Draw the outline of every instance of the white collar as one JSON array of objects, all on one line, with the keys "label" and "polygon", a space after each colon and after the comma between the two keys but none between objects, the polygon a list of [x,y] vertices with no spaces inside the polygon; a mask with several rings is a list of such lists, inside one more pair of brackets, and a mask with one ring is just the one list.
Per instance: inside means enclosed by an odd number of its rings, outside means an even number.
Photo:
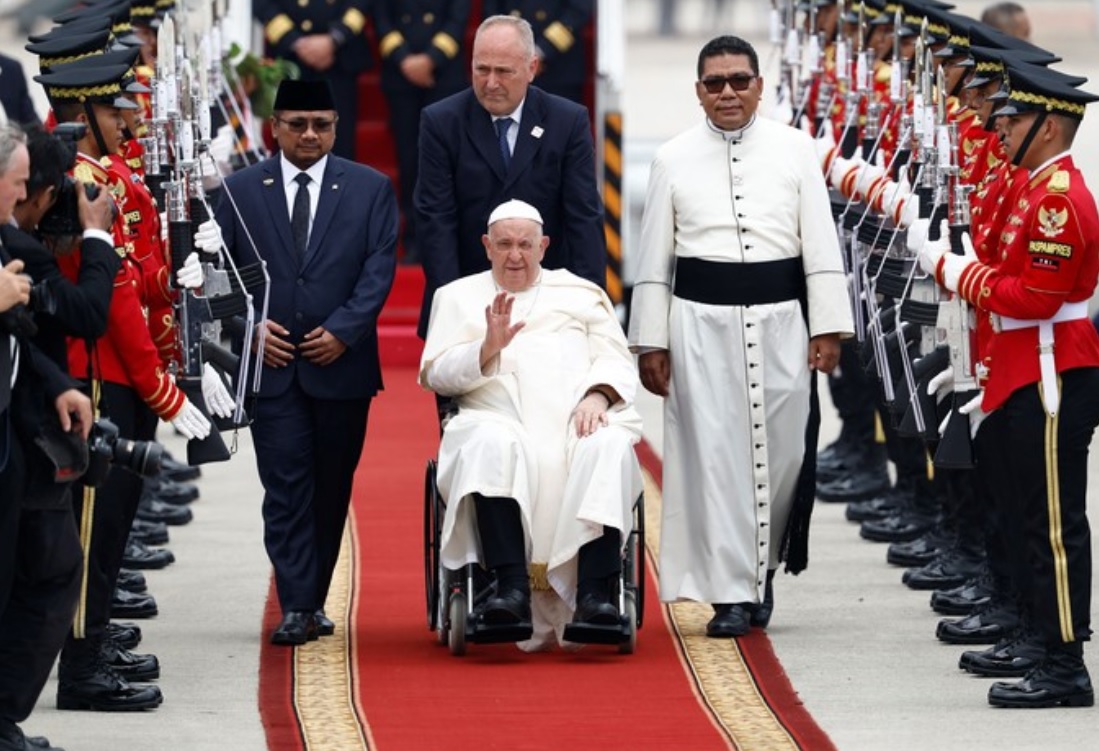
[{"label": "white collar", "polygon": [[525,97],[523,99],[512,113],[506,115],[496,116],[491,116],[494,127],[497,120],[505,117],[510,118],[518,125],[521,121],[522,117],[522,113],[525,103]]},{"label": "white collar", "polygon": [[288,187],[295,179],[298,174],[303,171],[308,174],[313,182],[319,186],[323,183],[323,179],[327,163],[328,155],[324,156],[306,170],[302,170],[288,161],[283,153],[280,151],[280,166],[284,180],[284,187]]},{"label": "white collar", "polygon": [[749,121],[742,128],[729,130],[719,128],[708,118],[706,118],[706,123],[709,129],[715,133],[720,135],[727,141],[740,141],[748,129],[750,129],[756,121],[758,114],[753,114]]}]

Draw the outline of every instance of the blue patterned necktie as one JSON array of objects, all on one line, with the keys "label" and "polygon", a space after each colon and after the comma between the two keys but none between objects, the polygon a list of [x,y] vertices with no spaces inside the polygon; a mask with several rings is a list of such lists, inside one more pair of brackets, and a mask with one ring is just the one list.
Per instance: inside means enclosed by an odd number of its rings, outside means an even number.
[{"label": "blue patterned necktie", "polygon": [[294,247],[300,259],[304,257],[308,243],[310,219],[310,199],[307,185],[311,182],[310,176],[304,172],[300,172],[294,179],[298,186],[293,205],[291,217],[291,224]]},{"label": "blue patterned necktie", "polygon": [[511,152],[508,141],[508,133],[510,125],[514,122],[512,118],[507,117],[497,119],[495,125],[498,137],[499,145],[504,166],[506,171],[510,168]]}]

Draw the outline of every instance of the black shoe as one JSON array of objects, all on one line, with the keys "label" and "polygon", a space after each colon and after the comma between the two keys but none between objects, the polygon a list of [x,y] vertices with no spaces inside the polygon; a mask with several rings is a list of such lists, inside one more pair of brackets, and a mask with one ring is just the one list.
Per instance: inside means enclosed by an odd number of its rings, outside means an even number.
[{"label": "black shoe", "polygon": [[[28,751],[64,751],[63,748],[53,746],[47,738],[43,736],[24,736],[24,748]],[[0,751],[6,747],[0,745]]]},{"label": "black shoe", "polygon": [[147,584],[145,576],[141,572],[122,568],[119,573],[116,583],[117,588],[136,594],[147,592]]},{"label": "black shoe", "polygon": [[901,581],[910,588],[917,590],[936,590],[947,589],[961,585],[979,573],[984,559],[958,550],[952,550],[945,553],[932,562],[922,567],[910,569],[904,572]]},{"label": "black shoe", "polygon": [[327,617],[323,609],[319,609],[314,612],[314,619],[316,623],[318,636],[329,636],[334,634],[335,630],[335,625],[333,621]]},{"label": "black shoe", "polygon": [[1075,707],[1090,707],[1094,705],[1094,694],[1088,671],[1079,657],[1066,657],[1051,649],[1043,662],[1017,683],[997,682],[989,688],[988,699],[990,705],[1009,708],[1045,708],[1058,706]]},{"label": "black shoe", "polygon": [[201,475],[201,468],[185,464],[177,460],[169,454],[165,452],[161,460],[161,471],[158,478],[178,483],[187,482],[198,479]]},{"label": "black shoe", "polygon": [[750,629],[750,614],[747,606],[740,604],[714,604],[714,609],[716,614],[708,623],[706,627],[706,636],[710,638],[732,638],[746,635]]},{"label": "black shoe", "polygon": [[531,621],[530,594],[518,588],[502,589],[498,594],[488,599],[480,612],[482,621],[487,625],[512,625]]},{"label": "black shoe", "polygon": [[165,502],[155,499],[142,500],[139,505],[136,514],[137,519],[150,522],[160,522],[172,526],[180,526],[190,523],[193,518],[193,513],[188,507]]},{"label": "black shoe", "polygon": [[1019,627],[1019,618],[1017,610],[1011,606],[991,600],[988,605],[968,616],[955,620],[941,620],[936,629],[936,637],[943,642],[954,644],[994,644],[1001,640],[1009,637]]},{"label": "black shoe", "polygon": [[106,638],[111,641],[126,649],[134,649],[140,644],[142,637],[142,633],[140,627],[135,624],[121,624],[109,622],[106,629]]},{"label": "black shoe", "polygon": [[817,499],[827,502],[848,502],[868,499],[883,493],[890,488],[889,476],[882,467],[870,471],[861,470],[852,472],[830,482],[818,483],[816,493]]},{"label": "black shoe", "polygon": [[141,501],[157,500],[174,505],[182,505],[190,503],[198,499],[199,491],[195,485],[188,483],[171,481],[157,477],[145,479],[142,492]]},{"label": "black shoe", "polygon": [[943,530],[941,524],[936,526],[913,540],[891,543],[887,551],[887,562],[893,565],[907,567],[920,567],[931,562],[953,544],[954,538]]},{"label": "black shoe", "polygon": [[888,491],[884,494],[867,500],[848,503],[845,512],[845,517],[848,521],[857,522],[880,520],[900,513],[905,507],[906,500],[892,493],[892,491]]},{"label": "black shoe", "polygon": [[1032,633],[1022,633],[1013,639],[999,642],[994,646],[982,651],[965,651],[959,659],[959,668],[973,674],[988,677],[1024,677],[1042,663],[1046,656],[1045,642],[1037,635]]},{"label": "black shoe", "polygon": [[290,611],[285,614],[281,622],[271,635],[271,643],[277,645],[302,645],[309,641],[318,639],[317,623],[312,612],[306,611]]},{"label": "black shoe", "polygon": [[155,598],[149,594],[136,594],[116,587],[111,604],[110,617],[115,618],[121,618],[142,619],[154,617],[158,614],[158,608]]},{"label": "black shoe", "polygon": [[163,522],[148,521],[140,518],[135,518],[130,531],[130,536],[139,541],[147,545],[162,545],[169,543],[169,534],[167,529],[167,525]]},{"label": "black shoe", "polygon": [[57,694],[57,709],[63,710],[130,711],[135,711],[155,708],[163,702],[163,696],[158,686],[143,684],[131,684],[106,665],[100,664],[92,673],[75,678],[63,677],[59,679]]},{"label": "black shoe", "polygon": [[899,542],[913,540],[934,527],[938,519],[932,515],[928,515],[914,511],[910,511],[879,520],[863,522],[860,527],[860,537],[875,542]]},{"label": "black shoe", "polygon": [[151,549],[136,540],[130,539],[127,543],[122,563],[124,567],[131,569],[152,570],[162,569],[174,562],[174,556],[170,550],[164,549]]},{"label": "black shoe", "polygon": [[107,638],[103,643],[102,652],[103,660],[122,677],[128,681],[146,681],[158,679],[160,675],[159,661],[155,655],[147,654],[136,654]]},{"label": "black shoe", "polygon": [[591,593],[587,593],[578,597],[577,606],[572,620],[572,624],[587,624],[601,626],[613,626],[618,625],[620,620],[618,609],[609,600]]},{"label": "black shoe", "polygon": [[64,749],[52,746],[45,737],[26,737],[19,726],[5,719],[0,719],[0,751],[64,751]]},{"label": "black shoe", "polygon": [[763,600],[760,604],[751,610],[750,617],[750,625],[754,627],[763,628],[767,628],[771,619],[774,607],[773,584],[773,579],[776,571],[773,569],[768,571],[765,586],[765,592]]},{"label": "black shoe", "polygon": [[988,604],[995,592],[994,582],[987,572],[957,587],[933,592],[929,603],[934,611],[944,615],[969,615]]}]

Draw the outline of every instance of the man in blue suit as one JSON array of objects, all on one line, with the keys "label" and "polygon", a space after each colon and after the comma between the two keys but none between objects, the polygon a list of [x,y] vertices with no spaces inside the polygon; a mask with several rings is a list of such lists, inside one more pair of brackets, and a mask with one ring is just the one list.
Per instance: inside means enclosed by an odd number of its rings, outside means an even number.
[{"label": "man in blue suit", "polygon": [[454,280],[490,268],[480,239],[492,208],[515,198],[535,206],[543,217],[545,235],[552,239],[542,265],[548,268],[563,268],[604,287],[606,260],[602,205],[595,182],[594,147],[586,108],[531,86],[538,64],[532,27],[526,20],[512,16],[492,16],[480,24],[472,48],[472,87],[425,108],[421,116],[419,173],[414,195],[422,263],[427,280],[418,333],[425,335],[434,290]]},{"label": "man in blue suit", "polygon": [[6,55],[0,54],[0,110],[0,122],[9,121],[25,125],[38,124],[40,121],[29,95],[27,84],[23,69],[18,61]]},{"label": "man in blue suit", "polygon": [[382,386],[376,322],[394,279],[398,212],[391,182],[378,171],[332,155],[337,117],[331,91],[326,82],[285,80],[277,91],[271,127],[281,153],[227,178],[216,216],[226,247],[240,265],[264,258],[271,281],[265,337],[262,341],[263,379],[251,410],[253,439],[264,496],[265,545],[274,568],[283,619],[271,637],[274,644],[296,645],[333,632],[335,626],[322,612],[340,545],[356,467],[362,450],[370,400]]}]

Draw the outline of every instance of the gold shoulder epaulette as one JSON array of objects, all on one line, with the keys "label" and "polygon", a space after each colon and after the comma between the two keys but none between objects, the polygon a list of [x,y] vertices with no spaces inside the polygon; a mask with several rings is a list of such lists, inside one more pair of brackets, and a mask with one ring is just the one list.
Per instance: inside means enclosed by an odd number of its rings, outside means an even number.
[{"label": "gold shoulder epaulette", "polygon": [[1047,185],[1049,191],[1056,193],[1064,193],[1068,191],[1070,187],[1070,181],[1071,177],[1068,171],[1059,169],[1052,174]]},{"label": "gold shoulder epaulette", "polygon": [[877,83],[888,83],[891,78],[891,64],[887,63],[881,63],[875,71],[874,76]]},{"label": "gold shoulder epaulette", "polygon": [[75,179],[83,183],[99,184],[103,182],[101,177],[90,163],[79,159],[73,168],[73,174]]}]

